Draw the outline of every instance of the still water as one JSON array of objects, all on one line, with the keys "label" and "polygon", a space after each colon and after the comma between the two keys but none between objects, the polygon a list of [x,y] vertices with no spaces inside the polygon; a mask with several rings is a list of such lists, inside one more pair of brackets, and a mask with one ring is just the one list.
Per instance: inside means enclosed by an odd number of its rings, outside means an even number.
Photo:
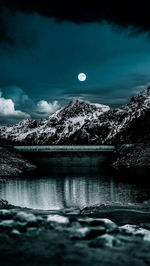
[{"label": "still water", "polygon": [[[35,161],[38,162],[38,169],[25,174],[21,177],[16,179],[12,179],[5,183],[0,183],[0,198],[8,200],[8,202],[14,205],[24,207],[47,210],[57,210],[65,208],[80,208],[97,204],[116,202],[123,203],[133,203],[145,201],[149,199],[150,191],[150,186],[144,181],[143,183],[143,174],[138,172],[138,178],[137,176],[137,172],[132,173],[131,176],[127,176],[120,173],[115,173],[102,164],[102,158],[87,156],[85,160],[80,158],[62,157],[57,160],[42,157],[42,159],[38,156]],[[58,163],[59,159],[62,163]],[[55,165],[54,162],[58,161]]]}]

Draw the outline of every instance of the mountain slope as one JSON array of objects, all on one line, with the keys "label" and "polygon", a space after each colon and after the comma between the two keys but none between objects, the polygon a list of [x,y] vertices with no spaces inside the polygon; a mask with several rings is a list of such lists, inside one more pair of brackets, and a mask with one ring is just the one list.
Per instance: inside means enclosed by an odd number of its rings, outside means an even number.
[{"label": "mountain slope", "polygon": [[149,116],[150,112],[150,87],[149,87],[138,95],[134,97],[130,100],[129,104],[123,106],[123,107],[116,109],[112,109],[98,117],[99,118],[93,121],[86,122],[80,131],[75,133],[70,142],[74,143],[78,143],[103,144],[124,143],[137,142],[150,139],[150,120]]},{"label": "mountain slope", "polygon": [[103,144],[126,143],[146,141],[150,139],[150,87],[149,87],[138,95],[132,98],[128,104],[116,109],[110,109],[107,105],[94,104],[76,99],[72,101],[66,106],[62,108],[48,118],[39,121],[26,119],[16,125],[8,127],[0,127],[0,138],[12,143],[33,144],[75,144]]},{"label": "mountain slope", "polygon": [[87,121],[92,121],[97,119],[101,115],[109,110],[110,110],[109,106],[98,104],[94,104],[76,99],[70,102],[67,106],[62,108],[48,118],[47,119],[43,119],[39,121],[26,119],[20,122],[16,125],[8,127],[0,127],[0,138],[7,141],[15,143],[34,144],[65,144],[70,137],[76,132],[80,130]]}]

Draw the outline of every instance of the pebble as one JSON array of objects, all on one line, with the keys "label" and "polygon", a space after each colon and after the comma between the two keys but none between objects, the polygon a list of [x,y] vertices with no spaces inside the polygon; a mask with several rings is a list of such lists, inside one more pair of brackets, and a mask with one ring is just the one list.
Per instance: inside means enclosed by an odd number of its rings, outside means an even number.
[{"label": "pebble", "polygon": [[27,224],[28,223],[24,222],[17,221],[16,224],[16,228],[21,232],[25,232],[26,230]]},{"label": "pebble", "polygon": [[70,222],[68,218],[68,217],[63,216],[59,215],[48,215],[47,218],[47,222],[52,222],[62,224],[69,224]]},{"label": "pebble", "polygon": [[116,247],[118,247],[122,245],[121,241],[117,238],[113,236],[108,234],[104,234],[104,235],[96,237],[96,238],[92,240],[89,244],[89,246],[94,247],[100,247],[102,248],[107,247],[111,248],[115,246]]},{"label": "pebble", "polygon": [[16,237],[20,235],[20,232],[16,229],[12,229],[14,230],[10,231],[10,235],[14,237]]},{"label": "pebble", "polygon": [[23,222],[31,222],[36,223],[37,221],[37,219],[35,215],[33,214],[21,211],[17,213],[15,217],[15,219],[20,221]]},{"label": "pebble", "polygon": [[78,221],[79,221],[81,225],[97,226],[102,226],[106,227],[107,231],[108,232],[112,232],[116,230],[117,229],[117,225],[115,223],[110,220],[106,218],[83,218],[85,219],[81,218],[83,219],[78,219]]},{"label": "pebble", "polygon": [[86,237],[89,232],[89,228],[88,227],[85,227],[81,228],[77,228],[75,231],[74,229],[72,233],[71,234],[71,239],[75,240],[80,239],[82,239]]},{"label": "pebble", "polygon": [[143,237],[143,240],[148,241],[150,241],[150,231],[141,227],[134,225],[127,224],[123,226],[120,226],[119,228],[119,232],[123,234],[130,235],[139,236]]},{"label": "pebble", "polygon": [[136,230],[137,232],[138,227],[135,225],[125,224],[127,225],[120,226],[119,228],[119,232],[127,235],[131,235],[135,234]]},{"label": "pebble", "polygon": [[88,227],[78,228],[73,231],[71,235],[71,239],[77,240],[78,239],[86,239],[88,240],[100,235],[104,234],[106,232],[106,228],[102,226],[98,227]]},{"label": "pebble", "polygon": [[12,212],[8,210],[2,209],[0,209],[0,218],[3,219],[7,219],[12,217]]},{"label": "pebble", "polygon": [[31,228],[27,228],[27,232],[29,233],[33,232],[38,231],[36,227],[29,227]]},{"label": "pebble", "polygon": [[13,227],[15,225],[14,220],[4,220],[0,222],[0,229],[9,229]]}]

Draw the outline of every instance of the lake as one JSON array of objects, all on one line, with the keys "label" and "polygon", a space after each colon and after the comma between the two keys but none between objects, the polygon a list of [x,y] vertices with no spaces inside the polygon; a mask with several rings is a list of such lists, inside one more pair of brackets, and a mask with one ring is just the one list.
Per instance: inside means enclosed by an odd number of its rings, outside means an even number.
[{"label": "lake", "polygon": [[119,172],[115,172],[110,168],[108,166],[108,158],[102,154],[87,154],[89,153],[75,155],[67,154],[47,155],[49,154],[30,154],[30,159],[32,158],[33,162],[37,164],[38,168],[33,171],[23,174],[20,178],[11,179],[5,183],[0,183],[0,197],[7,200],[11,204],[18,206],[46,210],[57,210],[67,208],[83,208],[91,205],[115,202],[123,203],[137,203],[149,200],[150,191],[150,187],[147,181],[147,177],[144,178],[143,171],[135,170],[130,173]]}]

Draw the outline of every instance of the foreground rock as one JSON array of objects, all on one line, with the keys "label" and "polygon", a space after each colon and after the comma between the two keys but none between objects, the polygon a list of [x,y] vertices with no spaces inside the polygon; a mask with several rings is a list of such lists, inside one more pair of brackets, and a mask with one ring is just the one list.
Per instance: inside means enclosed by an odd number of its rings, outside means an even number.
[{"label": "foreground rock", "polygon": [[5,210],[0,210],[0,257],[1,265],[70,265],[121,265],[149,265],[150,261],[150,256],[149,252],[150,246],[150,230],[146,229],[144,224],[142,225],[134,225],[126,224],[122,226],[119,226],[109,219],[105,219],[86,217],[79,218],[81,217],[72,216],[68,217],[63,215],[57,215],[53,214],[45,215],[34,214],[27,211]]},{"label": "foreground rock", "polygon": [[150,230],[147,229],[149,224],[150,229],[150,223],[145,223],[137,225],[126,224],[122,226],[119,226],[115,223],[109,219],[105,218],[100,218],[82,217],[82,218],[75,216],[67,216],[55,214],[34,214],[29,211],[15,210],[0,209],[0,232],[3,233],[9,234],[12,230],[16,230],[20,233],[26,234],[29,229],[37,231],[37,232],[42,231],[52,230],[53,229],[57,231],[63,231],[68,233],[68,237],[75,240],[83,239],[87,240],[94,239],[99,242],[99,239],[102,239],[102,238],[96,238],[103,235],[104,242],[106,241],[111,242],[113,238],[109,238],[109,236],[118,237],[121,235],[126,235],[131,237],[134,236],[139,236],[145,240],[150,241]]},{"label": "foreground rock", "polygon": [[7,177],[11,177],[17,176],[23,172],[26,171],[30,170],[35,168],[35,166],[31,164],[24,158],[19,154],[11,147],[8,147],[0,146],[0,181],[4,181]]},{"label": "foreground rock", "polygon": [[0,209],[7,208],[8,208],[8,202],[6,200],[0,199]]}]

